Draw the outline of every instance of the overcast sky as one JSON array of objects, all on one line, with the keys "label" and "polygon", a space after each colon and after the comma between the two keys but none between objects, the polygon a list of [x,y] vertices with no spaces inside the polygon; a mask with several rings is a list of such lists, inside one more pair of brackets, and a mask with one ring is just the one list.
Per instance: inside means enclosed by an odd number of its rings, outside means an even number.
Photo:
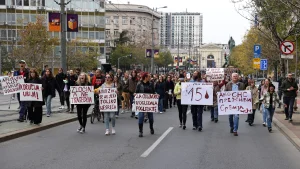
[{"label": "overcast sky", "polygon": [[250,22],[241,16],[235,11],[234,4],[229,0],[168,0],[111,0],[111,2],[116,4],[120,4],[128,3],[128,1],[132,4],[136,4],[145,5],[151,8],[156,7],[168,6],[168,9],[162,9],[163,12],[186,12],[186,8],[188,12],[198,12],[203,13],[203,43],[228,43],[229,37],[232,36],[236,42],[236,44],[240,44],[242,41],[242,39],[246,32],[250,27]]}]

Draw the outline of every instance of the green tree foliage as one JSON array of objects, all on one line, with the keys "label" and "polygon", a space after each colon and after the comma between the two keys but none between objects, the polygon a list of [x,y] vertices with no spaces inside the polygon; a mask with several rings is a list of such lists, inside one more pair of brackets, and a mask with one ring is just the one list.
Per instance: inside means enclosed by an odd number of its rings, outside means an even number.
[{"label": "green tree foliage", "polygon": [[11,61],[8,54],[6,47],[2,46],[1,47],[1,60],[2,68],[2,72],[6,72],[10,71],[14,69],[14,62]]},{"label": "green tree foliage", "polygon": [[173,59],[171,54],[170,51],[164,51],[160,50],[159,57],[154,60],[156,65],[159,67],[164,67],[168,65],[173,63]]},{"label": "green tree foliage", "polygon": [[45,18],[38,16],[37,15],[36,22],[30,22],[24,29],[19,31],[20,38],[17,42],[18,45],[22,46],[17,48],[15,47],[13,48],[14,58],[11,57],[10,59],[15,60],[24,59],[29,67],[37,67],[51,55],[52,56],[53,47],[55,47],[52,45],[58,44],[58,39],[56,38],[51,38],[48,34],[47,27],[44,26],[44,24]]}]

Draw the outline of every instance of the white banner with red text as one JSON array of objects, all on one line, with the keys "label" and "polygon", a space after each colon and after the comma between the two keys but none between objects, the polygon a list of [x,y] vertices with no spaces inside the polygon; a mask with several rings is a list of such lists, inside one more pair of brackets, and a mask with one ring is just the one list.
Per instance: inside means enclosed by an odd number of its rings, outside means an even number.
[{"label": "white banner with red text", "polygon": [[135,100],[136,112],[151,112],[156,113],[158,112],[158,108],[159,96],[158,94],[154,94],[138,93],[137,95],[136,93]]},{"label": "white banner with red text", "polygon": [[100,88],[99,101],[99,106],[100,112],[117,112],[118,110],[117,93],[117,89],[115,88],[102,88],[101,90]]},{"label": "white banner with red text", "polygon": [[5,77],[1,80],[1,84],[4,95],[10,95],[8,94],[18,93],[20,92],[19,85],[20,84],[24,83],[24,78],[21,74],[20,76],[6,77]]},{"label": "white banner with red text", "polygon": [[94,104],[94,87],[92,86],[70,86],[70,104]]},{"label": "white banner with red text", "polygon": [[213,105],[213,83],[197,82],[188,82],[186,83],[181,83],[181,104],[184,105]]},{"label": "white banner with red text", "polygon": [[43,101],[42,90],[42,84],[22,83],[24,84],[19,84],[20,96],[20,101]]},{"label": "white banner with red text", "polygon": [[252,114],[252,98],[251,91],[246,90],[244,91],[226,91],[220,92],[217,94],[218,106],[218,111],[219,115],[223,115],[242,114]]}]

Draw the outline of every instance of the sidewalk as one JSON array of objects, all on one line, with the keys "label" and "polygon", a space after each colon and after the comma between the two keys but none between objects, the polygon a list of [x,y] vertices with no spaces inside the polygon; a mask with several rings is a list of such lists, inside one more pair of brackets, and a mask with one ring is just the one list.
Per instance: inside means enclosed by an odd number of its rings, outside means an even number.
[{"label": "sidewalk", "polygon": [[[20,123],[20,122],[15,121],[11,121],[2,123],[0,123],[0,143],[6,141],[20,137],[27,135],[44,130],[61,125],[72,122],[77,120],[77,114],[75,113],[69,114],[71,113],[54,113],[49,117],[43,116],[42,123],[39,125],[34,125],[29,123],[29,121]],[[89,116],[92,110],[92,107],[90,107],[88,114]],[[88,124],[90,122],[89,118],[88,120]]]},{"label": "sidewalk", "polygon": [[299,114],[300,108],[300,99],[298,96],[297,100],[298,110],[294,112],[293,116],[293,120],[294,121],[290,122],[287,120],[285,120],[285,115],[284,110],[282,105],[281,108],[277,108],[275,109],[275,113],[273,118],[273,122],[276,127],[283,132],[292,143],[300,150],[300,112]]},{"label": "sidewalk", "polygon": [[[11,103],[10,108],[11,109],[7,109],[9,108],[9,104],[4,104],[0,105],[0,123],[12,121],[17,120],[19,117],[19,108],[18,110],[19,105],[17,101],[15,101]],[[56,97],[52,99],[52,106],[51,104],[52,109],[52,113],[61,113],[66,111],[66,109],[63,110],[59,109],[59,108],[61,105],[58,97]],[[46,106],[43,106],[43,112],[45,115],[46,111]],[[66,106],[64,107],[66,108]]]}]

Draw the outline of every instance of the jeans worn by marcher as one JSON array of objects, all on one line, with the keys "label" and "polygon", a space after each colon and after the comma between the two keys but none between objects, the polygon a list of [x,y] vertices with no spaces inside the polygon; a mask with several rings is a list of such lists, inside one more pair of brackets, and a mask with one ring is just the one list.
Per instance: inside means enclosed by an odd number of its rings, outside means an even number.
[{"label": "jeans worn by marcher", "polygon": [[267,114],[266,109],[263,103],[262,105],[262,111],[263,119],[263,123],[266,123],[267,121]]},{"label": "jeans worn by marcher", "polygon": [[216,106],[212,108],[214,111],[214,119],[218,119],[218,106]]},{"label": "jeans worn by marcher", "polygon": [[112,127],[115,127],[115,112],[104,112],[104,115],[105,119],[104,117],[105,123],[106,130],[107,129],[109,129],[109,122],[110,124],[109,120],[111,117]]},{"label": "jeans worn by marcher", "polygon": [[202,124],[203,118],[202,118],[204,106],[202,105],[198,106],[197,107],[197,120],[198,128],[203,128]]},{"label": "jeans worn by marcher", "polygon": [[49,95],[48,96],[44,98],[44,99],[46,103],[47,116],[48,115],[52,114],[51,113],[51,105],[52,97],[53,96]]},{"label": "jeans worn by marcher", "polygon": [[266,108],[267,116],[267,126],[268,128],[272,128],[272,121],[275,110],[275,108],[268,108],[267,110]]},{"label": "jeans worn by marcher", "polygon": [[[138,122],[139,124],[143,124],[144,122],[144,112],[139,112],[138,117]],[[148,112],[147,114],[148,116],[149,122],[152,123],[154,122],[153,113],[149,112],[151,113]]]},{"label": "jeans worn by marcher", "polygon": [[19,119],[23,119],[25,116],[27,109],[27,102],[25,101],[20,101],[20,108],[19,115]]},{"label": "jeans worn by marcher", "polygon": [[295,100],[295,97],[284,97],[283,99],[285,106],[286,104],[285,111],[286,118],[292,119],[293,113],[293,108]]},{"label": "jeans worn by marcher", "polygon": [[229,115],[229,118],[230,128],[233,128],[233,132],[237,132],[238,131],[239,123],[239,115],[237,114],[233,115]]},{"label": "jeans worn by marcher", "polygon": [[162,99],[159,99],[159,105],[158,106],[159,112],[163,112],[164,104],[164,98],[160,98]]}]

